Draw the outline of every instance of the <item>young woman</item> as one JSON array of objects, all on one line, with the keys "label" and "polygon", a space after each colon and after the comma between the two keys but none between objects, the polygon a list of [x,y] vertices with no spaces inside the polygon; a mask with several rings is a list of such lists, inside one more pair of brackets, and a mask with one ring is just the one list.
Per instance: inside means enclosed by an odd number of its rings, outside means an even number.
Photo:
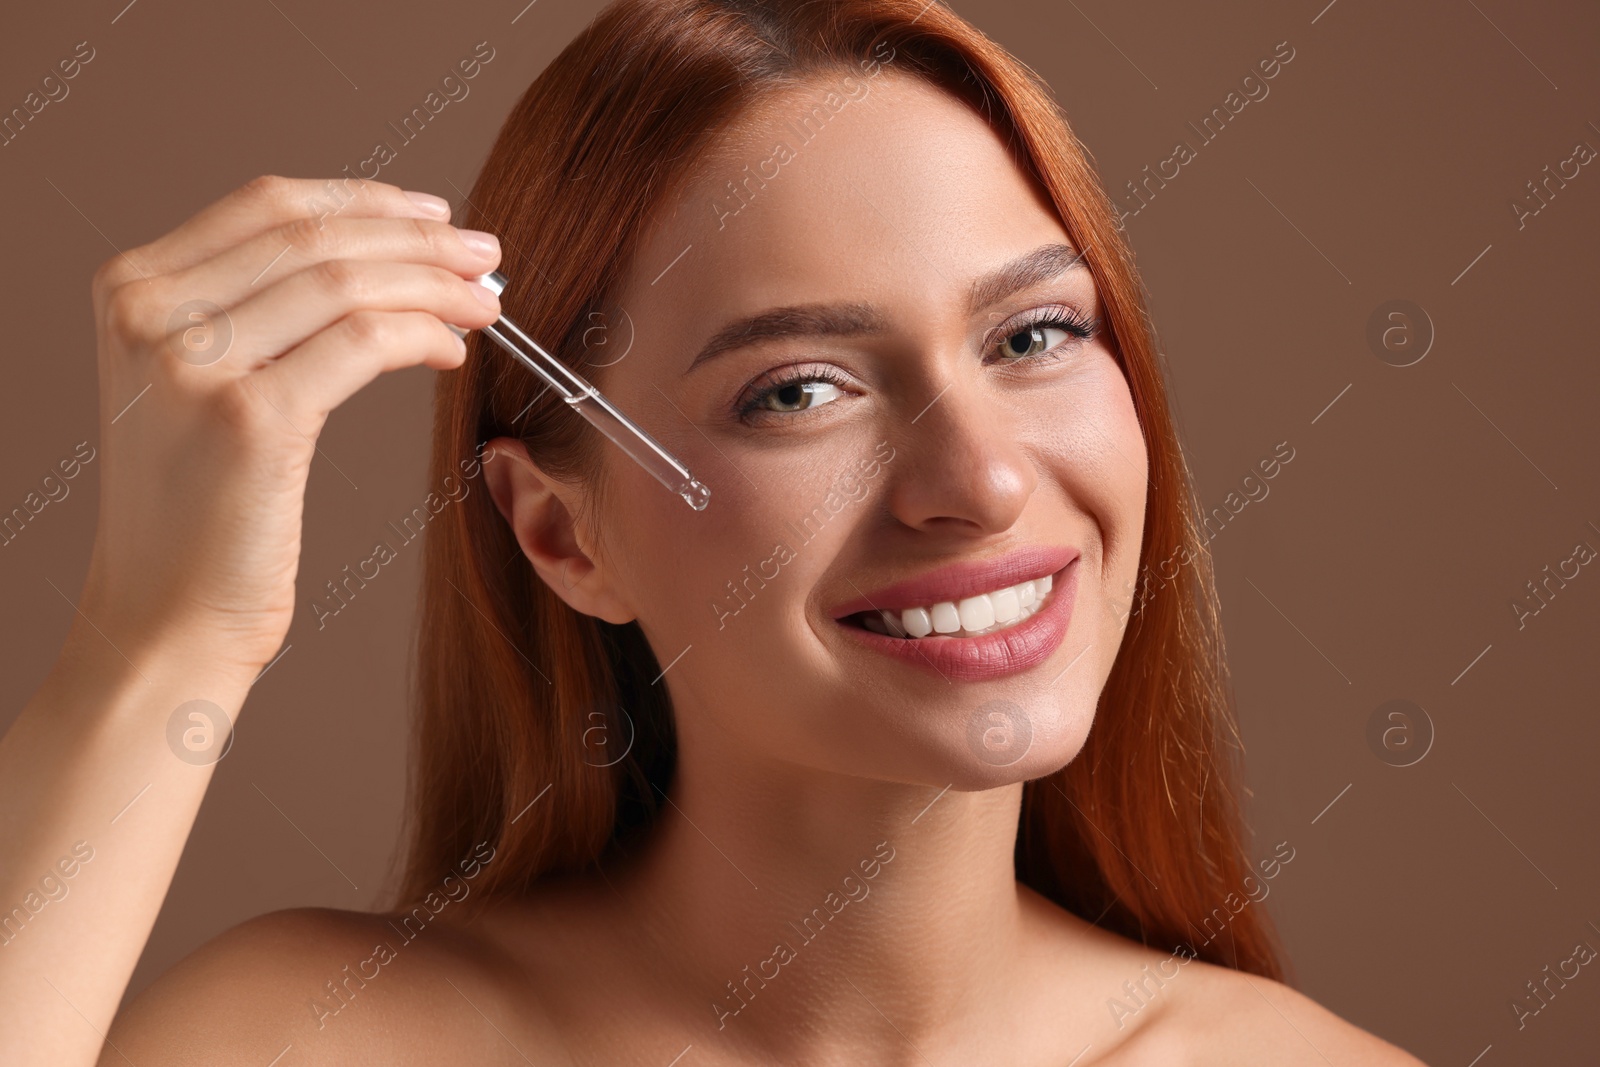
[{"label": "young woman", "polygon": [[[344,184],[331,212],[327,183],[261,178],[95,276],[102,384],[102,509],[89,576],[60,662],[0,746],[4,902],[72,866],[72,901],[30,913],[0,952],[0,1059],[9,1064],[914,1064],[1417,1064],[1287,987],[1260,898],[1295,850],[1243,843],[1228,740],[1231,724],[1208,561],[1190,523],[1191,494],[1127,246],[1081,147],[1032,74],[944,7],[921,0],[620,0],[541,73],[509,118],[466,205],[470,230],[451,227],[444,201],[374,182]],[[427,537],[413,805],[405,878],[385,914],[299,909],[253,919],[198,950],[116,1014],[212,772],[168,747],[173,710],[202,699],[231,721],[290,626],[304,485],[317,433],[332,409],[382,371],[419,364],[440,369],[432,482],[481,477],[488,486],[437,517]],[[709,508],[689,509],[477,334],[463,347],[448,328],[490,324],[501,302],[471,279],[498,266],[512,279],[503,306],[712,486]],[[226,354],[199,360],[174,334],[173,310],[201,293],[225,311]]]}]

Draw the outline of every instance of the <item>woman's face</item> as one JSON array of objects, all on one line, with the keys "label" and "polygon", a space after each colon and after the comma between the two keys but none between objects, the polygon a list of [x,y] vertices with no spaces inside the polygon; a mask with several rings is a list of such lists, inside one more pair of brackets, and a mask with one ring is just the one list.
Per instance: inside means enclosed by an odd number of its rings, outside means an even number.
[{"label": "woman's face", "polygon": [[[709,508],[697,513],[611,446],[603,446],[609,490],[590,527],[598,569],[587,577],[637,619],[664,667],[682,744],[754,767],[786,762],[879,779],[975,789],[1044,775],[1069,761],[1081,746],[1123,633],[1114,605],[1136,576],[1146,495],[1147,456],[1129,390],[1107,342],[1095,286],[1048,202],[1014,165],[997,136],[965,104],[887,66],[874,77],[842,72],[775,100],[727,136],[647,239],[619,299],[630,341],[608,346],[602,389],[712,488]],[[871,605],[893,612],[875,634],[854,611]],[[936,629],[921,639],[895,636],[894,625]],[[987,635],[994,619],[1033,614]]]}]

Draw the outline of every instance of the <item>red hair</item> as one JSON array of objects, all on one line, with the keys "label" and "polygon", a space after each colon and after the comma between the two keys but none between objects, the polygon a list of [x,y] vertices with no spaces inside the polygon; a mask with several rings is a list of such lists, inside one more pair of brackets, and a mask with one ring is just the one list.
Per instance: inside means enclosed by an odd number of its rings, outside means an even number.
[{"label": "red hair", "polygon": [[[929,81],[971,105],[1008,144],[1018,164],[1047,192],[1098,286],[1110,344],[1126,376],[1148,449],[1149,483],[1139,572],[1186,552],[1190,562],[1134,608],[1084,747],[1064,769],[1025,784],[1015,859],[1018,880],[1086,920],[1164,950],[1185,945],[1202,959],[1277,979],[1283,977],[1272,928],[1260,907],[1229,915],[1228,938],[1191,939],[1248,888],[1254,872],[1242,840],[1233,715],[1210,564],[1131,253],[1087,154],[1038,76],[941,4],[915,0],[621,0],[606,8],[534,81],[503,125],[468,201],[465,224],[498,233],[512,285],[501,297],[507,313],[570,366],[582,367],[585,334],[619,286],[645,229],[722,131],[771,94],[836,71],[865,74],[874,60]],[[486,492],[468,495],[431,524],[426,544],[407,856],[399,899],[419,900],[483,841],[496,851],[479,876],[479,902],[525,892],[542,874],[593,866],[613,843],[650,827],[673,775],[677,743],[665,687],[648,684],[661,670],[637,623],[616,626],[574,611],[536,576]],[[599,437],[475,333],[466,365],[438,379],[432,472],[437,483],[494,436],[517,436],[547,471],[596,483]],[[616,729],[618,708],[625,708],[636,732],[630,754],[610,767],[585,758],[584,733],[603,720]]]}]

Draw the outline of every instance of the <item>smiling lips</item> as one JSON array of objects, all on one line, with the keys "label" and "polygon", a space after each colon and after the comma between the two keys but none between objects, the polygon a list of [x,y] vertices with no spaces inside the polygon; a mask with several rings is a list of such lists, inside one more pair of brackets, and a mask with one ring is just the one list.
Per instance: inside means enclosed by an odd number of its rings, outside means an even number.
[{"label": "smiling lips", "polygon": [[899,611],[874,610],[849,616],[873,632],[901,638],[921,639],[935,633],[960,637],[980,636],[1024,621],[1039,610],[1052,588],[1053,574],[1027,581],[986,594],[982,593],[956,601],[940,601],[931,605],[907,608]]},{"label": "smiling lips", "polygon": [[951,678],[983,679],[1022,671],[1048,658],[1065,638],[1075,599],[1079,552],[1073,548],[1032,547],[992,561],[956,564],[917,578],[886,587],[835,608],[830,614],[848,634],[872,649]]}]

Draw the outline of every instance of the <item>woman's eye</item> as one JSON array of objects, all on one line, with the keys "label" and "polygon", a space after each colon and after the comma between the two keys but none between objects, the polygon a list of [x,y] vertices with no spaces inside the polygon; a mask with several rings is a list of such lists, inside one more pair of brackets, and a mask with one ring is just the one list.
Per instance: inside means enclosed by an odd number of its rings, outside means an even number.
[{"label": "woman's eye", "polygon": [[1099,330],[1099,323],[1077,309],[1059,305],[1038,309],[1014,327],[999,334],[1001,339],[993,350],[1006,362],[1023,362],[1034,357],[1048,355],[1055,359],[1057,351],[1070,341],[1085,342],[1095,337]]},{"label": "woman's eye", "polygon": [[820,406],[836,399],[843,395],[837,386],[830,382],[818,380],[795,380],[768,391],[759,398],[758,407],[763,410],[778,412],[794,412]]},{"label": "woman's eye", "polygon": [[1036,324],[1011,333],[1001,344],[1001,354],[1011,358],[1026,358],[1043,353],[1063,343],[1069,335],[1069,330],[1040,324]]},{"label": "woman's eye", "polygon": [[[738,419],[752,423],[772,422],[762,417],[767,414],[794,415],[838,400],[851,393],[852,378],[825,364],[805,366],[792,365],[765,372],[743,392],[731,411]],[[1032,320],[1001,334],[997,329],[981,342],[1007,362],[1022,363],[1035,357],[1060,358],[1059,350],[1068,347],[1070,341],[1083,342],[1096,336],[1100,324],[1069,307],[1050,307],[1035,312]]]}]

